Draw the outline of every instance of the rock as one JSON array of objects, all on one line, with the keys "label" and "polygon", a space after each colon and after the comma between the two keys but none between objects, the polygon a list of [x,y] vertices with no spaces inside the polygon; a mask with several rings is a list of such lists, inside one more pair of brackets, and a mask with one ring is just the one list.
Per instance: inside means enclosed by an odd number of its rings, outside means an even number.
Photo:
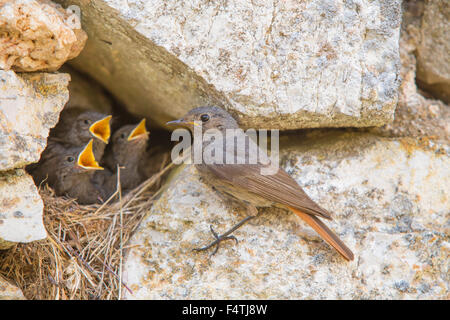
[{"label": "rock", "polygon": [[0,44],[0,68],[7,70],[11,68],[17,71],[35,71],[39,70],[56,71],[64,62],[77,56],[83,48],[87,38],[86,34],[81,28],[79,16],[70,9],[66,10],[49,0],[16,0],[10,1],[0,0],[0,33],[2,37]]},{"label": "rock", "polygon": [[417,78],[421,86],[448,104],[450,101],[450,53],[450,3],[447,1],[433,0],[427,0],[425,6],[423,16],[421,21],[420,36],[420,41],[417,50]]},{"label": "rock", "polygon": [[128,244],[129,249],[124,262],[124,280],[134,293],[124,292],[125,298],[130,299],[448,299],[449,202],[450,164],[447,146],[424,146],[405,138],[390,139],[363,133],[332,132],[295,133],[282,139],[281,163],[315,201],[333,213],[335,220],[327,223],[355,253],[355,260],[349,264],[294,215],[274,209],[263,210],[260,216],[237,231],[238,245],[232,241],[224,242],[215,256],[209,257],[209,252],[194,253],[192,249],[206,244],[213,240],[209,227],[213,225],[216,231],[222,233],[244,217],[245,213],[233,207],[200,181],[194,167],[179,168]]},{"label": "rock", "polygon": [[6,71],[0,70],[0,171],[8,170],[21,167],[39,160],[41,152],[45,149],[49,130],[57,124],[59,113],[63,108],[69,97],[67,88],[70,76],[66,74],[48,74],[44,73],[24,74],[17,74],[12,71]]},{"label": "rock", "polygon": [[64,65],[59,71],[70,74],[71,80],[68,87],[70,94],[69,100],[64,108],[79,107],[86,109],[93,110],[106,114],[112,114],[113,103],[103,88],[95,81],[66,65]]},{"label": "rock", "polygon": [[49,74],[45,73],[23,74],[17,74],[13,71],[6,71],[0,70],[0,248],[5,249],[19,242],[28,242],[46,238],[46,232],[42,222],[43,204],[32,178],[21,168],[28,164],[39,161],[41,152],[45,149],[49,130],[56,125],[60,113],[69,97],[67,88],[70,78],[69,74]]},{"label": "rock", "polygon": [[42,219],[43,209],[43,203],[32,178],[22,169],[18,169],[6,172],[0,172],[0,246],[4,249],[18,242],[26,243],[37,240],[45,239],[47,235]]},{"label": "rock", "polygon": [[401,14],[400,1],[367,1],[320,0],[264,2],[240,1],[214,2],[203,0],[193,0],[181,2],[169,2],[157,0],[125,2],[117,0],[103,0],[93,3],[80,0],[60,0],[63,5],[75,4],[81,8],[83,27],[90,36],[85,49],[72,63],[77,69],[89,74],[117,96],[133,114],[150,118],[161,124],[179,117],[193,107],[212,103],[224,107],[237,116],[244,127],[292,129],[312,127],[379,126],[392,121],[397,98],[399,60],[398,53],[398,40]]},{"label": "rock", "polygon": [[25,298],[21,290],[17,287],[11,284],[7,281],[1,277],[0,278],[0,300],[25,300]]},{"label": "rock", "polygon": [[400,42],[400,56],[402,64],[400,74],[402,82],[399,88],[399,98],[394,121],[380,128],[372,129],[371,131],[391,137],[416,137],[419,139],[427,139],[431,138],[447,144],[450,139],[450,110],[449,106],[440,100],[425,97],[421,91],[417,89],[416,80],[416,70],[417,60],[415,55],[418,51],[418,47],[420,40],[420,30],[421,20],[423,13],[424,2],[420,1],[408,1],[404,10]]}]

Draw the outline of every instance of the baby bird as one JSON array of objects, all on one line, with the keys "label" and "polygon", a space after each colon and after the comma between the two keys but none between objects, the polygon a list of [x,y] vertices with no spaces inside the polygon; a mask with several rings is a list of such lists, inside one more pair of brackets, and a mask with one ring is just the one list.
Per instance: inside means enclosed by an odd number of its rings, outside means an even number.
[{"label": "baby bird", "polygon": [[66,146],[66,148],[73,147],[80,147],[85,146],[94,137],[93,150],[96,159],[100,159],[103,155],[106,145],[109,140],[111,132],[110,125],[111,115],[107,115],[94,111],[88,111],[84,109],[75,107],[73,108],[65,109],[61,112],[59,122],[50,132],[49,142],[56,142]]},{"label": "baby bird", "polygon": [[145,124],[145,118],[137,125],[127,125],[122,127],[113,134],[110,146],[106,149],[102,164],[108,169],[95,174],[95,180],[98,185],[102,185],[104,192],[104,198],[108,198],[117,190],[117,166],[121,166],[120,173],[121,192],[125,193],[141,184],[144,181],[160,170],[163,162],[167,159],[167,155],[157,148],[148,148],[149,133],[146,129]]},{"label": "baby bird", "polygon": [[[113,135],[111,141],[111,145],[106,151],[101,163],[110,170],[110,177],[104,177],[104,184],[108,189],[112,188],[115,190],[117,184],[105,181],[117,181],[117,165],[121,166],[120,173],[120,181],[122,190],[129,190],[134,188],[146,179],[139,171],[139,164],[145,156],[149,137],[149,133],[146,128],[146,120],[144,119],[137,125],[126,125],[117,130]],[[108,175],[107,171],[96,175]]]},{"label": "baby bird", "polygon": [[46,157],[42,158],[32,174],[36,184],[47,182],[55,191],[56,195],[61,196],[65,195],[72,198],[76,198],[79,204],[90,204],[98,202],[102,200],[100,191],[95,185],[92,180],[95,171],[103,169],[95,159],[93,152],[93,139],[91,139],[87,145],[81,148],[77,147],[65,148],[60,144],[51,143],[50,148],[51,152],[46,153]]},{"label": "baby bird", "polygon": [[95,171],[99,170],[103,170],[95,159],[93,151],[93,139],[83,148],[71,148],[59,153],[54,159],[57,163],[55,167],[49,169],[55,172],[51,174],[50,185],[54,188],[56,195],[65,195],[77,199],[78,204],[90,204],[102,201],[100,190],[95,185],[92,180]]}]

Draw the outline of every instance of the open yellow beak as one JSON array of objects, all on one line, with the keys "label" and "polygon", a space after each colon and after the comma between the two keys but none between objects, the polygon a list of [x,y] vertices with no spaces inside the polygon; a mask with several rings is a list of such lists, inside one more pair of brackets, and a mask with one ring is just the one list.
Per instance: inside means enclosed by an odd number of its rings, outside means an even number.
[{"label": "open yellow beak", "polygon": [[90,126],[89,130],[93,136],[101,140],[106,143],[108,143],[111,133],[110,125],[110,121],[112,117],[110,114],[109,116],[97,121]]},{"label": "open yellow beak", "polygon": [[145,135],[148,135],[149,133],[146,129],[146,120],[145,118],[141,120],[141,121],[130,134],[127,139],[129,141],[142,137]]},{"label": "open yellow beak", "polygon": [[103,170],[104,168],[100,166],[99,165],[95,158],[93,151],[93,139],[91,139],[84,149],[81,151],[78,157],[77,161],[77,165],[85,169],[90,170]]}]

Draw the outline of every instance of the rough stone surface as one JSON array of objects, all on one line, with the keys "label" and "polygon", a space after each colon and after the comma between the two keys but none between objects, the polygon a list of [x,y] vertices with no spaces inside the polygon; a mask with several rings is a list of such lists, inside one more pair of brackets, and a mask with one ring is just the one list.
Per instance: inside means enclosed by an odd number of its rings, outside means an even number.
[{"label": "rough stone surface", "polygon": [[79,16],[70,10],[65,10],[60,6],[48,0],[41,0],[37,1],[31,0],[0,0],[0,68],[7,70],[11,68],[17,71],[34,71],[38,70],[53,71],[57,70],[64,62],[77,56],[83,48],[87,38],[86,34],[81,28]]},{"label": "rough stone surface", "polygon": [[289,129],[310,127],[379,126],[391,121],[397,100],[399,58],[398,53],[398,40],[401,15],[400,1],[367,1],[320,0],[263,2],[241,1],[214,2],[203,0],[193,0],[181,2],[104,0],[93,2],[73,0],[57,1],[64,5],[75,4],[81,7],[83,27],[89,36],[86,48],[73,63],[79,69],[88,73],[116,95],[135,115],[148,116],[161,124],[180,116],[195,106],[213,103],[223,106],[239,117],[243,126]]},{"label": "rough stone surface", "polygon": [[0,70],[0,171],[22,167],[30,163],[37,162],[46,145],[49,129],[55,126],[59,117],[59,113],[63,108],[69,97],[67,88],[70,76],[66,74],[48,74],[44,73],[26,74],[17,74],[12,71],[6,71]]},{"label": "rough stone surface", "polygon": [[[43,207],[43,203],[32,178],[22,169],[17,169],[6,172],[0,172],[0,243],[7,241],[11,243],[22,242],[27,243],[32,241],[44,239],[47,235],[42,219]],[[7,247],[3,243],[3,249]]]},{"label": "rough stone surface", "polygon": [[238,245],[231,241],[224,243],[216,255],[210,258],[207,252],[197,253],[190,251],[213,240],[208,228],[212,224],[217,232],[223,232],[245,216],[242,210],[235,209],[202,183],[192,166],[179,169],[146,217],[130,242],[124,269],[124,280],[134,293],[124,291],[125,297],[131,299],[339,299],[448,299],[449,285],[448,265],[450,204],[448,186],[450,182],[450,164],[447,146],[428,145],[424,146],[406,138],[389,139],[362,133],[343,133],[334,131],[327,133],[294,133],[282,140],[282,165],[315,201],[334,213],[335,221],[328,223],[355,253],[355,261],[347,263],[294,215],[274,209],[264,210],[261,216],[234,233],[240,241]]},{"label": "rough stone surface", "polygon": [[69,93],[69,100],[64,108],[79,107],[86,109],[95,110],[107,114],[112,114],[113,103],[103,88],[97,82],[82,74],[81,74],[72,68],[66,65],[65,65],[58,71],[70,74],[71,80],[68,87]]},{"label": "rough stone surface", "polygon": [[400,56],[402,64],[400,73],[402,82],[399,88],[399,98],[394,121],[380,128],[373,129],[370,131],[393,137],[415,137],[419,139],[430,139],[441,141],[446,144],[450,139],[450,107],[441,100],[434,99],[416,87],[416,69],[417,61],[416,56],[420,39],[420,27],[425,3],[422,1],[407,1],[405,4],[400,41]]},{"label": "rough stone surface", "polygon": [[25,298],[23,294],[20,289],[10,283],[1,277],[0,278],[0,300],[25,300]]},{"label": "rough stone surface", "polygon": [[426,2],[421,22],[420,35],[420,41],[417,50],[417,60],[418,64],[417,74],[417,78],[422,86],[447,103],[450,103],[450,9],[450,1],[428,0]]}]

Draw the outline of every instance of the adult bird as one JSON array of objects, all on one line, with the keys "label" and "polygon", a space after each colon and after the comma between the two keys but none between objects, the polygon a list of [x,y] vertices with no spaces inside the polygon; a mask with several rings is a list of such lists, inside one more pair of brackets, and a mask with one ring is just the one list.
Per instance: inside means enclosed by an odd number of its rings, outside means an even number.
[{"label": "adult bird", "polygon": [[[242,130],[238,130],[239,126],[235,119],[224,109],[214,106],[196,108],[188,112],[183,118],[168,122],[167,124],[184,126],[195,132],[194,127],[200,127],[203,135],[213,128],[222,135],[223,139],[205,139],[194,135],[194,139],[202,138],[203,150],[216,150],[223,149],[222,158],[218,158],[215,152],[204,152],[201,163],[195,164],[204,181],[218,191],[236,200],[247,208],[248,216],[222,235],[217,235],[211,227],[211,230],[216,240],[204,247],[195,250],[206,250],[216,245],[213,255],[217,250],[220,242],[227,239],[236,238],[229,235],[258,214],[257,207],[279,207],[293,212],[315,230],[320,236],[343,256],[348,261],[353,260],[354,256],[352,252],[320,219],[332,220],[330,213],[312,200],[297,183],[294,179],[276,164],[272,163],[266,153],[251,139]],[[235,138],[227,139],[227,130],[232,130],[238,141],[246,141],[246,145],[239,149],[234,144]],[[252,150],[257,150],[259,157],[255,163],[251,162],[253,154]],[[227,163],[226,159],[234,159],[233,163]],[[268,171],[272,174],[262,174]]]}]

